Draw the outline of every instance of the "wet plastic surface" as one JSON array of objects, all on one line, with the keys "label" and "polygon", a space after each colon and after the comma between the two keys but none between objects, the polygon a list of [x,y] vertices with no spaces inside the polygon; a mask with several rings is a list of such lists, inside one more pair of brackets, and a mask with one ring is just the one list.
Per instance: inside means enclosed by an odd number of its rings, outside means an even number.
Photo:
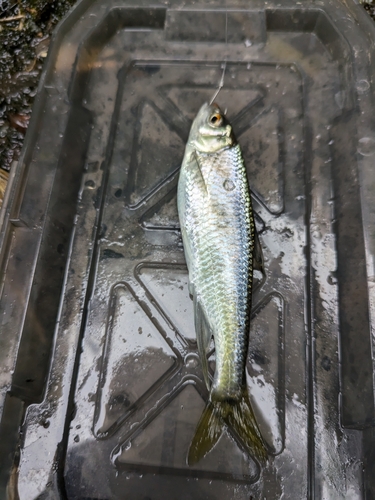
[{"label": "wet plastic surface", "polygon": [[[81,2],[60,26],[50,53],[21,159],[2,221],[1,252],[0,447],[0,496],[19,494],[19,498],[118,499],[275,499],[279,498],[374,499],[375,484],[374,341],[371,331],[374,320],[375,177],[373,167],[375,151],[373,85],[374,26],[358,5],[339,1],[269,4],[238,1],[228,7],[228,44],[225,40],[226,4],[171,2],[167,5],[96,2]],[[265,260],[266,279],[258,283],[254,299],[247,373],[248,385],[260,427],[271,451],[269,464],[263,469],[246,457],[230,437],[224,434],[215,449],[195,467],[186,466],[186,453],[207,397],[196,349],[192,310],[175,200],[178,171],[192,118],[220,81],[222,60],[228,61],[224,88],[217,101],[227,112],[244,152]]]}]

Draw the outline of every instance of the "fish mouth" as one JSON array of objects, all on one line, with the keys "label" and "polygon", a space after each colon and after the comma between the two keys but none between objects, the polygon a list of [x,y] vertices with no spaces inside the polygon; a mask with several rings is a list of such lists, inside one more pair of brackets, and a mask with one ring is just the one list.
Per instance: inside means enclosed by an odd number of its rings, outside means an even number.
[{"label": "fish mouth", "polygon": [[[226,126],[220,129],[216,129],[206,126],[200,127],[199,132],[200,137],[204,141],[208,141],[211,139],[215,139],[220,142],[220,148],[214,148],[218,150],[225,148],[232,147],[235,143],[234,136],[232,132],[232,128],[230,125],[226,125]],[[197,145],[200,141],[196,141]]]},{"label": "fish mouth", "polygon": [[199,128],[199,134],[204,137],[226,137],[230,138],[232,135],[232,129],[231,125],[226,125],[225,127],[221,129],[209,128],[207,126],[203,126]]}]

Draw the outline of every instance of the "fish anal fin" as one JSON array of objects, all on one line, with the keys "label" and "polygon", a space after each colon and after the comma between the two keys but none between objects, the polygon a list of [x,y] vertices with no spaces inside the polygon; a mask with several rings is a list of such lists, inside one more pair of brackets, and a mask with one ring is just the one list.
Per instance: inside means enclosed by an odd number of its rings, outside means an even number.
[{"label": "fish anal fin", "polygon": [[189,450],[187,460],[188,465],[192,466],[199,462],[199,461],[211,451],[219,439],[223,431],[223,421],[217,413],[216,407],[209,401],[206,406],[198,423],[195,434],[192,440]]},{"label": "fish anal fin", "polygon": [[204,380],[208,390],[210,389],[210,384],[208,363],[207,356],[209,346],[211,337],[211,331],[199,301],[194,294],[194,310],[195,326],[197,342],[198,350],[201,363]]}]

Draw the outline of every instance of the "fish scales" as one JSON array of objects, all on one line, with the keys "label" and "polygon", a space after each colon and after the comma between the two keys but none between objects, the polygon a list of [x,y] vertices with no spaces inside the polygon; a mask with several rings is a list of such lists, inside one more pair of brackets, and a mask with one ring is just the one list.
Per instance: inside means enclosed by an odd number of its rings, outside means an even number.
[{"label": "fish scales", "polygon": [[253,225],[250,198],[245,169],[240,148],[236,146],[213,155],[197,154],[197,160],[203,177],[198,183],[199,174],[193,173],[187,178],[189,199],[186,220],[187,232],[194,242],[195,260],[192,279],[198,298],[207,317],[214,336],[216,349],[216,369],[212,396],[221,399],[228,397],[238,397],[242,387],[246,350],[244,346],[248,343],[249,301],[252,271]]}]

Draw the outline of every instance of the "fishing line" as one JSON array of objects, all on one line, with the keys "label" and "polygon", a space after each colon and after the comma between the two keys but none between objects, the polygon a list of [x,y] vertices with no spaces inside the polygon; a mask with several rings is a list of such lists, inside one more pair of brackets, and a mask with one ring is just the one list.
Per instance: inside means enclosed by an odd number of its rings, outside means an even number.
[{"label": "fishing line", "polygon": [[222,88],[223,88],[224,84],[224,79],[225,75],[226,67],[227,62],[225,61],[223,64],[223,70],[220,82],[218,88],[215,93],[210,102],[210,106],[213,103]]},{"label": "fishing line", "polygon": [[226,7],[225,14],[225,39],[226,49],[225,60],[222,66],[223,71],[221,77],[218,88],[212,98],[210,102],[210,106],[213,103],[220,91],[223,87],[224,85],[224,81],[227,64],[227,59],[228,39],[228,13],[226,3],[225,1],[225,9]]}]

